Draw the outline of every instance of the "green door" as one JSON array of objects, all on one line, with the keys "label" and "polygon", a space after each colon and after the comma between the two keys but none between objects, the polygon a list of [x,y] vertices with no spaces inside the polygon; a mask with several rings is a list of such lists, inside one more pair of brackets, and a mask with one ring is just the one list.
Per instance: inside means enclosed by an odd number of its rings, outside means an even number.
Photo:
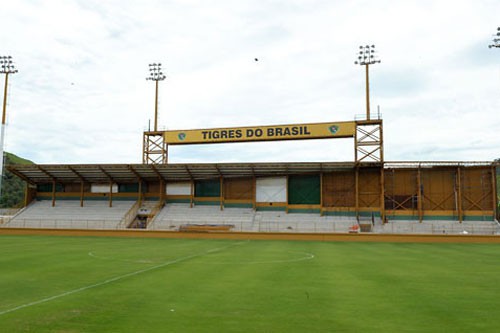
[{"label": "green door", "polygon": [[304,175],[300,176],[289,176],[288,183],[288,204],[308,204],[313,205],[320,204],[321,198],[321,184],[319,175]]},{"label": "green door", "polygon": [[195,197],[220,197],[220,183],[219,179],[216,179],[212,180],[206,180],[196,181],[195,184]]}]

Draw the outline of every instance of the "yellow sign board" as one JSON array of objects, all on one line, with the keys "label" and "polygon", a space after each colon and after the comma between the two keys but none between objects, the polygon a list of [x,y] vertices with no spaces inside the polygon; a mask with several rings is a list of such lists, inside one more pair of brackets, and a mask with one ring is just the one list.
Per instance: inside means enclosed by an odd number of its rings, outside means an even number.
[{"label": "yellow sign board", "polygon": [[165,142],[170,145],[189,144],[220,143],[258,141],[289,140],[315,139],[330,138],[337,138],[354,137],[355,131],[355,122],[332,122],[330,123],[320,123],[270,126],[243,127],[188,130],[173,130],[164,132]]}]

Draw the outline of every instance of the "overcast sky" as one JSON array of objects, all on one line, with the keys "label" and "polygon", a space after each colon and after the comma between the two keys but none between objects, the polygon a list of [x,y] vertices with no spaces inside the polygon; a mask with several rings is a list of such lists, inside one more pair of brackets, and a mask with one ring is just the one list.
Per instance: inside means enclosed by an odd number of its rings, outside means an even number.
[{"label": "overcast sky", "polygon": [[[172,0],[168,1],[90,0],[0,0],[0,55],[11,55],[19,72],[9,77],[8,116],[6,150],[39,163],[142,163],[142,134],[154,116],[154,83],[146,80],[149,63],[161,62],[167,79],[160,83],[159,124],[160,129],[187,129],[342,121],[348,121],[365,113],[364,68],[353,64],[360,45],[375,44],[381,63],[370,67],[372,111],[379,106],[384,120],[385,159],[389,161],[492,160],[500,157],[500,49],[488,49],[500,23],[500,0],[444,1],[350,1]],[[170,147],[169,162],[353,161],[354,143],[352,139],[325,140],[183,146]]]}]

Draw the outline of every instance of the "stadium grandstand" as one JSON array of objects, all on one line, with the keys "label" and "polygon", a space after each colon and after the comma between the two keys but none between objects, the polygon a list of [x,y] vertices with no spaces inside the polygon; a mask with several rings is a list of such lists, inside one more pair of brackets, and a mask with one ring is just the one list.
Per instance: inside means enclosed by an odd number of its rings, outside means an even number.
[{"label": "stadium grandstand", "polygon": [[26,207],[4,222],[1,227],[18,228],[115,229],[135,229],[181,231],[324,233],[363,232],[386,233],[449,233],[496,234],[499,229],[497,221],[496,165],[492,163],[466,162],[417,162],[371,163],[367,164],[331,162],[326,163],[155,164],[77,165],[13,165],[8,170],[27,182]]}]

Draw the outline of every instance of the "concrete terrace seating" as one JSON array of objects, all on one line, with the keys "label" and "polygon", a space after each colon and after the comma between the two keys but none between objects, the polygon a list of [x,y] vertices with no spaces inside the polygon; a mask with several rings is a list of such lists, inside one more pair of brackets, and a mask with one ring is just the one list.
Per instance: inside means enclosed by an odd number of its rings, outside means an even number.
[{"label": "concrete terrace seating", "polygon": [[33,203],[8,222],[4,227],[20,228],[51,228],[74,229],[117,229],[122,219],[135,202],[133,201],[113,201],[113,207],[109,207],[109,201],[84,201],[84,207],[80,207],[80,201],[64,200],[57,201],[55,207],[52,207],[52,202],[48,200],[46,201],[38,201]]},{"label": "concrete terrace seating", "polygon": [[383,225],[376,225],[374,231],[376,233],[401,234],[470,234],[487,235],[500,234],[500,225],[494,221],[464,221],[461,223],[458,221],[445,221],[425,220],[421,223],[418,221],[405,221],[391,221]]},{"label": "concrete terrace seating", "polygon": [[235,225],[230,231],[241,232],[287,232],[296,233],[301,232],[334,233],[336,232],[347,233],[350,227],[357,224],[355,218],[347,217],[319,216],[319,214],[287,214],[284,212],[254,211],[250,208],[226,208],[221,211],[219,206],[195,206],[191,209],[189,204],[167,204],[150,225],[147,229],[160,230],[179,230],[179,227],[190,224]]},{"label": "concrete terrace seating", "polygon": [[298,213],[292,214],[286,214],[285,212],[267,211],[262,211],[257,213],[256,211],[255,224],[258,228],[255,232],[278,232],[301,233],[347,233],[352,226],[357,224],[356,218],[351,217],[325,216],[321,216],[317,213],[305,214]]},{"label": "concrete terrace seating", "polygon": [[181,225],[193,224],[234,225],[231,231],[249,231],[252,227],[254,213],[251,208],[226,208],[221,211],[219,206],[207,206],[201,205],[190,208],[189,204],[175,203],[165,205],[165,206],[148,227],[148,229],[157,230],[178,230]]}]

